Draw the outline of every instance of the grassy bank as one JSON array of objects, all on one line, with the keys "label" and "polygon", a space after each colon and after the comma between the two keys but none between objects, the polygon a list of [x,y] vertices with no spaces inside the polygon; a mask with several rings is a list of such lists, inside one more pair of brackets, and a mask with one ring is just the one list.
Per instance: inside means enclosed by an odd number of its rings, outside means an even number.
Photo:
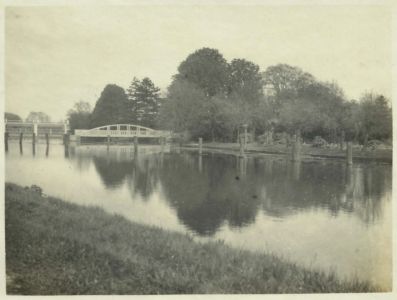
[{"label": "grassy bank", "polygon": [[[368,149],[364,151],[359,147],[354,146],[353,149],[353,159],[357,161],[365,161],[369,160],[385,162],[392,162],[392,148],[388,149],[376,149],[374,150]],[[346,150],[341,150],[338,148],[317,148],[306,144],[301,146],[301,148],[303,159],[308,158],[328,158],[345,159],[346,155]],[[292,148],[288,148],[284,145],[263,145],[256,143],[247,144],[247,154],[272,154],[289,155]],[[226,153],[238,153],[240,149],[239,143],[228,143],[212,142],[203,144],[203,149],[216,150]],[[185,144],[185,147],[192,148],[198,148],[198,144],[196,143]]]},{"label": "grassy bank", "polygon": [[195,242],[188,236],[130,222],[120,216],[111,215],[98,208],[86,207],[70,204],[55,198],[44,198],[31,190],[26,190],[14,184],[6,184],[5,194],[7,294],[169,294],[192,293],[282,293],[345,292],[360,292],[377,291],[377,288],[367,283],[354,280],[350,281],[341,281],[333,274],[327,274],[304,269],[280,260],[272,255],[258,254],[233,249],[219,242],[200,244]]}]

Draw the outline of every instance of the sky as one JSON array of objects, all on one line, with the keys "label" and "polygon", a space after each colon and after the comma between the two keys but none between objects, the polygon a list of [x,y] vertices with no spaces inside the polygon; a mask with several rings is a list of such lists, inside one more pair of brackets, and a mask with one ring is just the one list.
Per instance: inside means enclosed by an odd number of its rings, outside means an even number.
[{"label": "sky", "polygon": [[323,81],[336,81],[342,88],[349,99],[358,99],[363,92],[370,91],[391,97],[392,82],[391,19],[390,9],[380,6],[283,6],[191,5],[187,6],[175,5],[151,6],[138,6],[13,7],[6,7],[5,24],[5,111],[15,113],[26,119],[30,111],[44,111],[55,121],[65,119],[67,112],[78,101],[88,101],[93,107],[105,85],[112,83],[127,88],[134,76],[139,78],[148,77],[165,92],[180,63],[195,50],[205,47],[217,48],[229,62],[235,58],[244,58],[258,64],[263,72],[268,66],[284,63],[299,67]]}]

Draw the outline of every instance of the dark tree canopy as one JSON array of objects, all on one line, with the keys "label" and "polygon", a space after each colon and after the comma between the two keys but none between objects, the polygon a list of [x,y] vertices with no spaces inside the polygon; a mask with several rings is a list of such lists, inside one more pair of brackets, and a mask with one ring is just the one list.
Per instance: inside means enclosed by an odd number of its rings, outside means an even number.
[{"label": "dark tree canopy", "polygon": [[51,119],[46,113],[42,112],[30,112],[26,119],[27,122],[35,122],[33,121],[42,122],[50,122],[51,120]]},{"label": "dark tree canopy", "polygon": [[75,103],[73,108],[68,111],[67,117],[69,121],[70,129],[71,129],[73,133],[75,129],[89,129],[91,124],[91,106],[88,102],[80,101]]},{"label": "dark tree canopy", "polygon": [[358,101],[349,101],[336,82],[323,82],[298,67],[282,64],[270,66],[263,72],[257,64],[245,59],[232,59],[229,64],[217,49],[201,48],[190,54],[179,64],[177,74],[173,76],[166,98],[160,99],[160,89],[147,77],[142,79],[134,78],[129,87],[126,94],[122,88],[115,85],[107,85],[98,100],[92,114],[84,102],[77,103],[68,115],[72,129],[98,126],[119,123],[133,123],[147,127],[167,129],[186,137],[195,139],[201,137],[208,141],[236,141],[240,136],[242,125],[247,125],[252,137],[263,134],[260,140],[272,143],[274,133],[285,142],[291,134],[310,142],[319,136],[329,142],[342,144],[343,140],[351,140],[365,144],[371,139],[388,140],[392,135],[392,114],[389,101],[383,95],[366,94]]},{"label": "dark tree canopy", "polygon": [[94,109],[91,116],[91,127],[96,127],[110,124],[121,123],[131,123],[131,117],[128,108],[129,108],[127,96],[123,88],[113,84],[108,84],[102,92],[100,97],[97,101]]},{"label": "dark tree canopy", "polygon": [[4,116],[7,121],[22,121],[22,118],[18,115],[13,113],[5,112]]},{"label": "dark tree canopy", "polygon": [[213,96],[219,93],[224,93],[226,89],[228,78],[228,66],[227,62],[219,52],[218,50],[209,48],[202,48],[189,55],[178,67],[178,74],[175,76],[177,80],[184,80],[194,84],[199,88],[203,90],[206,96]]},{"label": "dark tree canopy", "polygon": [[388,104],[388,100],[382,95],[377,95],[370,93],[368,93],[363,95],[361,99],[360,106],[360,110],[358,114],[360,121],[360,130],[361,138],[364,144],[370,139],[386,139],[391,137],[392,133],[392,111]]},{"label": "dark tree canopy", "polygon": [[234,95],[251,104],[256,104],[263,96],[263,84],[262,77],[260,73],[260,69],[258,65],[244,59],[233,59],[230,64],[229,71],[230,72],[229,79],[229,93]]},{"label": "dark tree canopy", "polygon": [[285,64],[280,64],[268,67],[263,74],[263,78],[265,85],[270,85],[271,88],[273,88],[277,96],[281,96],[283,92],[295,92],[299,89],[304,87],[316,81],[314,77],[310,74],[304,71],[297,67],[293,67],[289,65]]},{"label": "dark tree canopy", "polygon": [[201,102],[205,97],[204,92],[195,85],[189,82],[182,80],[175,80],[168,89],[168,97],[164,102],[160,110],[160,123],[163,128],[177,132],[189,131],[192,130],[195,125],[198,121],[197,112],[200,108]]},{"label": "dark tree canopy", "polygon": [[152,128],[155,128],[157,125],[157,121],[158,113],[160,105],[160,88],[156,87],[150,79],[146,77],[141,80],[134,78],[130,86],[127,90],[127,94],[129,102],[132,119],[136,124]]}]

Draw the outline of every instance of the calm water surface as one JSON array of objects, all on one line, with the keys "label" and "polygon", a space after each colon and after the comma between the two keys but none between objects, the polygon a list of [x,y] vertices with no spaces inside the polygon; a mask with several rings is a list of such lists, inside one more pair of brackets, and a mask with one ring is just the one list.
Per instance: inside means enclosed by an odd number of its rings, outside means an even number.
[{"label": "calm water surface", "polygon": [[20,152],[19,145],[11,143],[6,158],[6,180],[23,185],[37,184],[42,187],[45,193],[79,204],[101,206],[108,212],[120,214],[133,221],[191,234],[198,240],[223,240],[231,246],[250,250],[271,252],[304,266],[326,271],[332,270],[345,278],[357,277],[361,279],[369,280],[386,288],[391,287],[391,200],[392,168],[391,164],[361,163],[348,168],[343,161],[321,160],[298,163],[291,163],[281,156],[266,156],[241,160],[231,155],[204,153],[202,157],[191,151],[175,151],[167,147],[162,152],[160,146],[141,146],[136,155],[130,146],[71,146],[67,152],[62,145],[51,145],[49,150],[45,145],[37,145],[34,154],[30,143],[24,144],[23,153]]}]

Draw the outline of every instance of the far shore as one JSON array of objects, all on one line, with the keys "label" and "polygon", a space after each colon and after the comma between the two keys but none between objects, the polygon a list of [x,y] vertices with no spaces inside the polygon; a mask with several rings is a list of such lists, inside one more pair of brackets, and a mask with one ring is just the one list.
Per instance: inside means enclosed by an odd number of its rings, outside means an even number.
[{"label": "far shore", "polygon": [[[371,149],[363,150],[361,146],[353,146],[353,160],[358,161],[374,161],[392,163],[393,152],[392,147],[381,149]],[[301,149],[302,159],[320,158],[339,159],[346,159],[346,148],[340,151],[339,147],[329,148],[317,148],[307,144],[303,144]],[[290,156],[291,151],[291,147],[287,147],[286,145],[264,145],[257,143],[248,143],[245,152],[248,155],[263,154],[273,154],[277,155]],[[205,150],[233,154],[238,154],[240,150],[240,145],[236,143],[207,142],[202,145],[204,152]],[[191,142],[183,145],[183,147],[191,149],[198,149],[199,145],[196,143]]]}]

